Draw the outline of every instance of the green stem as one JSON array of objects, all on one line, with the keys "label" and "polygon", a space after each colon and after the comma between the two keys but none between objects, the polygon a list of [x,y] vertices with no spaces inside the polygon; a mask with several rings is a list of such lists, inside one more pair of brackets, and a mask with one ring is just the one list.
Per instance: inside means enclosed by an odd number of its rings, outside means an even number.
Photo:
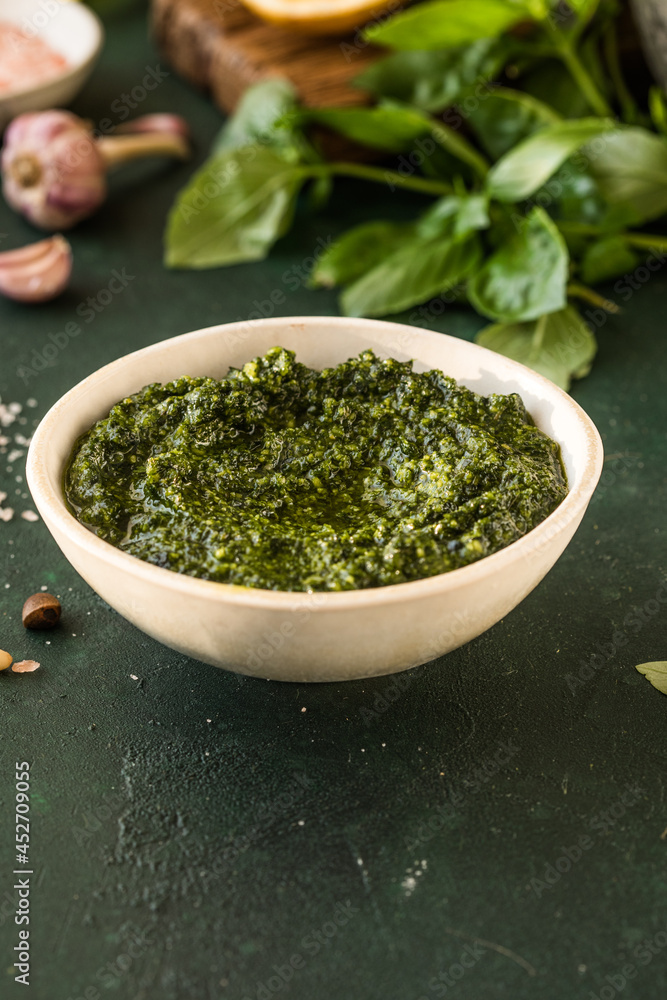
[{"label": "green stem", "polygon": [[570,296],[578,298],[604,310],[610,313],[619,313],[619,307],[612,301],[603,297],[587,286],[574,282],[570,282],[567,287],[567,291]]},{"label": "green stem", "polygon": [[542,347],[547,327],[547,315],[542,315],[537,319],[535,329],[532,340],[531,349],[531,353],[534,358],[538,357]]},{"label": "green stem", "polygon": [[559,57],[567,68],[595,113],[603,117],[613,117],[613,111],[606,99],[599,91],[588,71],[579,57],[571,40],[557,26],[547,19],[545,26],[555,46]]},{"label": "green stem", "polygon": [[404,175],[394,171],[363,164],[340,162],[335,162],[328,164],[323,164],[317,172],[323,174],[330,172],[337,175],[353,177],[428,194],[439,197],[453,193],[451,185],[444,181],[431,180],[424,177]]},{"label": "green stem", "polygon": [[629,245],[638,249],[645,249],[652,250],[667,251],[667,236],[628,232],[621,234]]},{"label": "green stem", "polygon": [[581,236],[590,236],[599,237],[605,235],[605,231],[600,226],[589,223],[583,223],[575,221],[555,220],[558,228],[564,235]]},{"label": "green stem", "polygon": [[598,0],[594,0],[588,4],[584,13],[578,13],[576,23],[568,35],[568,39],[574,44],[579,40],[590,23],[593,19],[597,11],[599,4]]},{"label": "green stem", "polygon": [[623,117],[626,122],[633,124],[637,122],[637,106],[628,88],[622,73],[618,51],[616,24],[611,21],[604,33],[604,52],[609,74],[617,94]]},{"label": "green stem", "polygon": [[601,238],[606,236],[617,235],[623,239],[628,245],[640,249],[655,250],[667,252],[667,236],[659,234],[641,233],[629,231],[614,234],[593,224],[564,221],[558,221],[557,225],[560,231],[565,235],[591,236]]},{"label": "green stem", "polygon": [[453,129],[439,121],[432,129],[432,134],[442,147],[452,155],[469,165],[480,177],[484,178],[490,169],[490,165],[484,156],[480,153],[462,136]]}]

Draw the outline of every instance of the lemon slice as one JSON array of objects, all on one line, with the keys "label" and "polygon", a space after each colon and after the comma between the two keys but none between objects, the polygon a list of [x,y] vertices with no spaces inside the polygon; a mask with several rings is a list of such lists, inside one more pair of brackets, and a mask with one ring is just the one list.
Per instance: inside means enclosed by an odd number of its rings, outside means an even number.
[{"label": "lemon slice", "polygon": [[343,34],[362,27],[376,14],[387,8],[386,1],[370,0],[243,0],[244,4],[262,19],[276,25],[314,35],[328,35]]}]

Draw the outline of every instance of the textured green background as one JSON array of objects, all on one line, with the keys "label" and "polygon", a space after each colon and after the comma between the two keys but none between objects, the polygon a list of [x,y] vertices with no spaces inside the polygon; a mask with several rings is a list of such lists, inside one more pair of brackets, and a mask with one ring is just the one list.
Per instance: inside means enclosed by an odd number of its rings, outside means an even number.
[{"label": "textured green background", "polygon": [[[600,353],[592,375],[573,390],[603,433],[608,460],[602,485],[577,536],[549,577],[508,618],[463,649],[402,676],[402,692],[390,678],[341,685],[299,686],[242,678],[184,658],[142,635],[103,604],[65,562],[42,524],[20,520],[23,462],[0,455],[0,486],[15,501],[16,519],[0,525],[2,627],[0,646],[43,663],[35,675],[0,675],[3,721],[0,730],[0,901],[2,997],[31,996],[36,1000],[117,997],[133,1000],[241,1000],[245,997],[344,1000],[584,998],[615,995],[628,961],[638,970],[622,991],[624,1000],[652,1000],[666,994],[667,947],[641,951],[641,942],[667,928],[665,761],[667,701],[633,670],[635,663],[667,656],[666,606],[654,600],[667,571],[665,539],[667,388],[664,324],[667,281],[657,272],[599,332]],[[265,264],[199,273],[166,273],[160,264],[162,220],[192,166],[141,165],[119,177],[105,209],[74,232],[75,268],[72,289],[56,303],[32,309],[0,301],[0,390],[3,402],[37,400],[7,432],[24,434],[61,394],[97,367],[135,348],[201,326],[246,316],[276,288],[286,292],[281,314],[335,313],[335,296],[301,289],[284,273],[308,259],[318,239],[377,212],[406,213],[411,201],[350,185],[318,216],[306,216]],[[23,758],[32,761],[32,983],[29,993],[13,983],[13,769]],[[118,117],[111,105],[159,62],[139,15],[110,26],[106,55],[76,109],[93,120]],[[18,374],[76,314],[78,304],[106,287],[114,267],[135,278],[42,372],[26,381]],[[179,110],[193,123],[200,159],[219,124],[218,113],[172,75],[136,111]],[[24,598],[44,585],[63,598],[63,626],[50,636],[24,632],[19,615]],[[29,241],[35,233],[1,206],[0,227],[7,248]],[[470,338],[478,322],[468,311],[454,308],[432,326]],[[570,869],[543,887],[545,870],[584,836],[589,847]],[[600,649],[599,667],[584,684],[567,682]],[[287,983],[273,977],[297,953],[304,962]],[[627,807],[620,803],[626,783],[640,789]],[[433,981],[452,966],[459,982]],[[467,943],[469,970],[457,964]],[[132,935],[143,937],[126,961]]]}]

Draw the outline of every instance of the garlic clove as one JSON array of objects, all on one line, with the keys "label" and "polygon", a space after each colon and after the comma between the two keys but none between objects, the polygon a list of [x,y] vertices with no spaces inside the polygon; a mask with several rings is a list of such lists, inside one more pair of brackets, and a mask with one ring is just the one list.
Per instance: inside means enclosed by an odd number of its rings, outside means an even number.
[{"label": "garlic clove", "polygon": [[67,287],[72,272],[72,254],[70,245],[64,237],[58,235],[25,247],[0,253],[0,294],[16,301],[25,302],[44,302],[56,297]]},{"label": "garlic clove", "polygon": [[45,253],[53,242],[53,238],[49,238],[41,241],[0,253],[0,266],[6,268],[25,263],[31,261]]}]

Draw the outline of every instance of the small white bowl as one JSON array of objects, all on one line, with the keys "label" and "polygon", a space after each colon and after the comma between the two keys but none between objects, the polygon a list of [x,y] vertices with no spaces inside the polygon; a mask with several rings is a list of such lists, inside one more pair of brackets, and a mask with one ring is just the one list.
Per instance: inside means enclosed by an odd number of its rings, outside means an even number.
[{"label": "small white bowl", "polygon": [[67,65],[61,74],[45,82],[0,96],[0,129],[20,113],[66,106],[82,88],[92,70],[102,47],[104,36],[102,25],[98,17],[90,8],[74,0],[0,0],[0,22],[6,22],[38,35],[43,41],[67,60]]},{"label": "small white bowl", "polygon": [[[602,470],[603,449],[595,425],[570,396],[531,370],[479,346],[441,334],[382,321],[321,317],[265,319],[217,326],[170,339],[121,358],[86,378],[51,408],[35,432],[27,460],[27,479],[39,512],[67,559],[103,599],[139,628],[165,644],[208,663],[260,677],[296,681],[336,681],[387,674],[433,659],[474,638],[508,613],[536,586],[562,553],[580,523]],[[62,486],[64,470],[76,439],[121,399],[152,382],[166,382],[182,375],[223,377],[231,366],[238,366],[277,345],[295,350],[298,360],[319,369],[339,363],[370,347],[380,356],[415,361],[416,370],[440,369],[477,392],[519,393],[539,427],[560,443],[570,491],[559,507],[531,532],[497,553],[452,572],[409,583],[355,591],[310,594],[267,591],[205,581],[151,565],[125,553],[95,536],[74,518],[65,505]]]}]

